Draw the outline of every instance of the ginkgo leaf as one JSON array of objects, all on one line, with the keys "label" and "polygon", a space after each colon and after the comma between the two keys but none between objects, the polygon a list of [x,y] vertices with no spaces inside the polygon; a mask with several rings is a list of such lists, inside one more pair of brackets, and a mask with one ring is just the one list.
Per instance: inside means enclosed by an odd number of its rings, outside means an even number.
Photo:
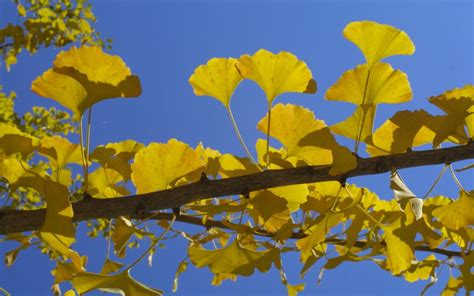
[{"label": "ginkgo leaf", "polygon": [[454,117],[450,120],[458,120],[460,124],[466,125],[470,136],[472,139],[474,135],[474,85],[468,84],[461,88],[457,88],[448,91],[438,96],[429,98],[429,101],[447,113],[449,117]]},{"label": "ginkgo leaf", "polygon": [[286,285],[287,289],[288,296],[297,296],[299,292],[300,292],[304,291],[305,285],[305,283],[301,283],[303,284],[293,285],[288,284]]},{"label": "ginkgo leaf", "polygon": [[338,81],[327,90],[325,97],[328,100],[332,100],[348,102],[357,105],[361,105],[387,103],[392,104],[406,102],[412,99],[412,91],[406,74],[399,70],[394,70],[390,64],[384,63],[378,63],[371,68],[366,64],[359,65],[354,69],[348,70],[340,77]]},{"label": "ginkgo leaf", "polygon": [[439,266],[439,262],[433,254],[431,254],[422,261],[418,262],[417,264],[413,264],[404,274],[406,281],[410,282],[414,282],[420,280],[425,280],[432,276],[434,272],[435,268]]},{"label": "ginkgo leaf", "polygon": [[106,260],[103,265],[100,273],[103,274],[109,274],[114,273],[121,269],[124,265],[123,263],[117,262],[110,259],[111,258],[106,258]]},{"label": "ginkgo leaf", "polygon": [[204,162],[205,163],[205,167],[204,171],[206,175],[210,175],[216,178],[219,172],[220,168],[220,164],[219,160],[221,156],[221,153],[217,150],[212,149],[208,147],[204,147],[200,142],[196,148],[196,151]]},{"label": "ginkgo leaf", "polygon": [[359,65],[354,69],[346,71],[335,84],[328,89],[324,97],[328,100],[334,100],[352,103],[358,106],[355,112],[343,122],[339,123],[334,126],[334,132],[350,138],[363,141],[372,133],[373,125],[376,109],[376,105],[382,103],[399,103],[406,102],[412,99],[412,91],[406,74],[398,70],[394,70],[389,64],[383,63],[377,63],[370,69],[368,64]]},{"label": "ginkgo leaf", "polygon": [[[347,148],[339,145],[331,134],[324,121],[315,119],[314,114],[309,110],[303,107],[289,104],[277,104],[272,109],[271,114],[271,118],[272,125],[270,135],[280,141],[284,146],[289,156],[294,156],[300,158],[313,165],[333,164],[329,173],[333,175],[342,173],[354,168],[356,164],[355,158]],[[264,133],[267,133],[267,126],[268,114],[258,123],[257,128]]]},{"label": "ginkgo leaf", "polygon": [[116,221],[113,232],[112,233],[111,238],[114,244],[114,251],[117,256],[121,258],[125,257],[126,249],[126,244],[129,240],[133,234],[140,236],[148,234],[138,229],[131,223],[130,219],[123,217],[118,217]]},{"label": "ginkgo leaf", "polygon": [[280,252],[278,248],[273,248],[263,251],[257,251],[241,246],[237,238],[230,244],[223,248],[215,250],[207,250],[196,244],[191,244],[188,250],[188,254],[192,263],[197,267],[200,268],[208,266],[211,271],[216,274],[223,273],[228,273],[246,276],[249,276],[253,274],[255,269],[257,269],[261,272],[265,272],[269,270],[274,262],[280,259]]},{"label": "ginkgo leaf", "polygon": [[444,289],[441,294],[441,296],[454,296],[458,294],[459,289],[461,289],[463,282],[462,278],[456,278],[452,276],[451,275]]},{"label": "ginkgo leaf", "polygon": [[4,123],[0,123],[0,153],[2,152],[7,156],[12,154],[19,153],[25,158],[34,151],[37,145],[39,140],[35,137],[28,134],[20,131],[17,127],[9,124]]},{"label": "ginkgo leaf", "polygon": [[462,129],[458,135],[452,133],[457,131],[460,122],[453,120],[447,116],[434,116],[423,110],[409,111],[400,111],[382,124],[374,133],[368,142],[371,144],[367,146],[367,152],[372,156],[401,153],[405,153],[408,149],[430,143],[436,146],[441,142],[447,139],[453,142],[460,144],[466,140],[466,137],[462,135]]},{"label": "ginkgo leaf", "polygon": [[443,223],[445,226],[455,230],[468,225],[474,225],[474,199],[473,192],[467,193],[469,192],[461,191],[458,199],[444,206],[440,207],[436,209],[432,212],[433,216]]},{"label": "ginkgo leaf", "polygon": [[97,146],[91,154],[89,158],[100,163],[103,168],[112,169],[120,174],[124,180],[129,180],[131,173],[130,160],[134,158],[135,154],[144,147],[144,145],[133,140],[125,140],[125,141],[113,143],[109,143],[104,146]]},{"label": "ginkgo leaf", "polygon": [[408,269],[411,265],[414,258],[414,247],[416,230],[401,217],[396,220],[396,221],[389,225],[385,225],[383,228],[384,232],[384,238],[386,245],[387,266],[393,275],[397,275]]},{"label": "ginkgo leaf", "polygon": [[187,181],[197,181],[204,167],[204,163],[197,152],[186,144],[175,139],[170,139],[166,144],[156,143],[152,143],[138,152],[135,156],[134,162],[132,165],[132,172],[131,179],[139,194],[165,189],[172,186],[179,179],[191,173],[199,173],[191,179]]},{"label": "ginkgo leaf", "polygon": [[[56,57],[53,63],[55,68],[69,67],[76,70],[78,72],[86,75],[87,79],[91,82],[100,83],[104,83],[116,86],[132,74],[130,70],[119,56],[116,56],[103,52],[102,48],[98,46],[83,46],[78,48],[73,46],[69,50],[60,52]],[[70,76],[75,78],[72,73]]]},{"label": "ginkgo leaf", "polygon": [[129,195],[130,193],[125,187],[117,184],[124,181],[123,176],[116,171],[112,169],[108,169],[103,167],[99,167],[93,172],[88,175],[88,193],[92,196],[96,198],[112,198]]},{"label": "ginkgo leaf", "polygon": [[342,222],[343,214],[341,213],[327,213],[329,214],[322,215],[317,218],[312,226],[306,229],[305,232],[307,236],[298,240],[296,243],[296,247],[300,250],[301,254],[301,261],[305,262],[310,255],[311,257],[313,248],[323,242],[331,228],[337,225]]},{"label": "ginkgo leaf", "polygon": [[53,165],[59,169],[63,168],[66,164],[71,163],[82,165],[82,158],[80,145],[72,143],[67,139],[59,136],[52,136],[40,139],[40,146],[38,150],[39,153],[45,156],[50,160]]},{"label": "ginkgo leaf", "polygon": [[357,22],[352,22],[345,27],[343,31],[344,37],[355,44],[362,52],[368,64],[371,67],[384,58],[396,55],[412,55],[415,51],[415,46],[409,37],[405,32],[391,26],[370,21],[361,21]]},{"label": "ginkgo leaf", "polygon": [[335,133],[346,137],[351,139],[355,139],[359,136],[362,141],[367,141],[368,138],[372,133],[374,122],[376,109],[376,105],[372,104],[358,106],[354,112],[348,117],[344,120],[330,127],[331,131]]},{"label": "ginkgo leaf", "polygon": [[264,49],[260,49],[253,56],[243,55],[238,59],[237,69],[244,78],[252,80],[257,83],[266,95],[269,105],[278,95],[289,92],[306,93],[315,93],[317,89],[316,83],[310,70],[305,63],[292,54],[288,52],[283,51],[277,54],[271,52]]},{"label": "ginkgo leaf", "polygon": [[[54,283],[57,284],[61,283],[65,281],[70,281],[74,276],[74,274],[83,271],[83,270],[78,268],[73,262],[63,262],[57,261],[56,269],[52,272],[55,277]],[[87,261],[87,257],[83,256],[82,259],[82,266],[86,266],[85,265]]]},{"label": "ginkgo leaf", "polygon": [[0,175],[1,177],[6,179],[10,184],[13,184],[18,181],[20,177],[24,175],[25,171],[22,165],[19,160],[15,157],[7,157],[9,158],[0,159]]},{"label": "ginkgo leaf", "polygon": [[128,269],[122,272],[114,275],[108,275],[85,272],[78,273],[72,280],[72,283],[75,289],[81,294],[98,289],[107,292],[116,293],[125,295],[144,296],[158,296],[163,295],[163,291],[148,287],[132,278]]},{"label": "ginkgo leaf", "polygon": [[138,97],[141,93],[141,87],[140,82],[137,76],[131,75],[130,71],[118,56],[112,56],[103,52],[99,47],[90,47],[84,46],[80,48],[72,47],[69,51],[60,53],[54,62],[55,66],[45,72],[32,83],[32,91],[41,96],[52,99],[72,111],[76,119],[80,119],[84,111],[96,103],[106,99],[122,97]]},{"label": "ginkgo leaf", "polygon": [[416,219],[417,220],[421,219],[423,215],[423,199],[417,198],[415,194],[408,188],[399,175],[397,171],[392,171],[390,179],[390,187],[394,192],[394,199],[396,199],[400,205],[402,211],[406,207],[406,203],[410,203],[410,207]]},{"label": "ginkgo leaf", "polygon": [[235,89],[242,80],[242,76],[238,72],[236,67],[237,63],[237,59],[231,58],[212,58],[204,65],[197,67],[189,79],[189,83],[192,85],[195,95],[200,96],[210,96],[220,101],[227,109],[229,106],[231,97]]}]

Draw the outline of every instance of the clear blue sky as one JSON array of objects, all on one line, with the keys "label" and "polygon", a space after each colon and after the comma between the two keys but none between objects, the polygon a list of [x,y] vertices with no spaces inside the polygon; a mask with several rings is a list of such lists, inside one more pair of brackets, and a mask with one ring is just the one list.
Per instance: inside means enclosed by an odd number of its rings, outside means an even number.
[{"label": "clear blue sky", "polygon": [[[152,141],[163,142],[175,137],[194,146],[201,141],[206,145],[227,153],[244,155],[222,105],[211,98],[194,96],[188,80],[195,67],[214,57],[236,57],[263,48],[276,52],[283,50],[292,52],[307,63],[319,85],[319,92],[314,95],[287,94],[279,98],[277,102],[290,102],[303,105],[313,110],[317,117],[333,124],[347,117],[355,107],[349,104],[325,101],[322,96],[344,71],[364,62],[362,54],[355,46],[342,37],[342,28],[351,21],[371,20],[392,25],[406,31],[416,44],[415,55],[391,58],[387,61],[408,74],[414,94],[414,101],[400,105],[382,105],[378,110],[376,126],[398,110],[423,108],[432,113],[440,112],[426,101],[428,97],[474,81],[474,12],[473,1],[217,1],[131,1],[93,1],[98,22],[95,27],[105,36],[113,39],[113,53],[121,56],[134,73],[140,76],[143,88],[143,95],[135,100],[106,101],[94,107],[93,130],[93,145],[130,139],[148,143]],[[306,277],[307,286],[303,295],[365,295],[372,294],[417,295],[426,282],[411,284],[380,269],[372,263],[345,263],[336,270],[326,271],[321,285],[316,285],[319,264]],[[181,278],[177,295],[281,295],[286,293],[275,270],[215,287],[210,286],[212,276],[208,270],[191,268]],[[15,295],[48,295],[53,278],[49,273],[54,264],[33,249],[20,254],[18,261],[8,270],[2,265],[0,269],[0,285]],[[18,93],[17,110],[20,114],[36,105],[52,106],[51,102],[38,97],[29,90],[34,78],[50,67],[57,50],[41,50],[34,56],[23,54],[9,73],[0,67],[0,81],[6,91],[14,90]],[[253,147],[256,139],[264,136],[255,129],[257,121],[265,114],[266,105],[263,93],[254,83],[245,80],[237,90],[232,103],[237,122],[249,146]],[[134,276],[146,283],[171,293],[172,281],[178,262],[185,257],[186,241],[177,239],[156,253],[152,269],[142,264],[132,272]],[[407,182],[418,195],[424,194],[439,171],[439,166],[401,171]],[[89,256],[89,270],[98,271],[105,255],[104,241],[83,239],[76,246],[80,252]],[[364,186],[368,186],[382,197],[389,199],[393,197],[388,188],[388,175],[348,180]],[[301,266],[297,255],[284,257],[286,270],[292,283],[300,283],[298,276]],[[8,0],[0,0],[0,25],[15,21],[13,6]],[[449,175],[445,175],[434,193],[457,197],[457,190]],[[443,270],[440,282],[428,293],[435,295],[444,287],[448,270]],[[459,175],[467,188],[472,189],[473,173]],[[0,244],[0,254],[13,247]],[[78,236],[82,238],[86,230],[81,226]],[[419,253],[421,259],[429,254]]]}]

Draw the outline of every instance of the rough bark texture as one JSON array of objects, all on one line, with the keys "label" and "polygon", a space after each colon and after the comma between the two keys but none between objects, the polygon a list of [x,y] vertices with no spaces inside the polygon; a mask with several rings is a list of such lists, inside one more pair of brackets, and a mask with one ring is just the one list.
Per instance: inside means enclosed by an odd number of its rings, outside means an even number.
[{"label": "rough bark texture", "polygon": [[[110,199],[96,199],[88,198],[73,204],[74,214],[73,222],[77,222],[97,218],[112,218],[120,216],[132,216],[167,209],[176,208],[190,202],[206,198],[227,196],[246,193],[257,190],[287,185],[334,180],[344,181],[351,177],[378,174],[388,172],[394,168],[398,169],[447,163],[474,158],[474,142],[461,146],[423,151],[412,151],[402,154],[358,159],[356,168],[342,175],[332,176],[328,173],[330,166],[308,166],[278,170],[273,170],[232,178],[213,180],[205,180],[171,189],[144,194]],[[0,211],[0,234],[4,234],[38,230],[42,224],[46,213],[45,209],[27,211],[9,210]]]}]

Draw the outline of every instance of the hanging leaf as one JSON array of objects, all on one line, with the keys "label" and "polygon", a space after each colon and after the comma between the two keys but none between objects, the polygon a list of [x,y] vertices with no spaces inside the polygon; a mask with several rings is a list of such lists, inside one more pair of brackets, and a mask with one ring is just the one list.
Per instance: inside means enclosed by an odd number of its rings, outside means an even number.
[{"label": "hanging leaf", "polygon": [[41,96],[52,99],[73,112],[76,119],[80,119],[84,111],[96,103],[106,99],[122,97],[138,97],[141,93],[141,89],[140,82],[137,76],[131,75],[130,70],[118,56],[113,56],[103,52],[100,47],[92,47],[84,46],[79,48],[73,47],[69,51],[59,53],[54,62],[54,67],[48,70],[35,80],[32,84],[32,91]]},{"label": "hanging leaf", "polygon": [[186,144],[175,139],[170,139],[166,144],[156,143],[152,143],[138,152],[135,156],[134,162],[132,165],[132,172],[131,179],[139,194],[165,189],[173,186],[175,182],[182,177],[194,173],[188,181],[198,181],[201,173],[204,168],[204,163],[197,152]]},{"label": "hanging leaf", "polygon": [[447,227],[456,230],[469,225],[471,226],[474,225],[474,215],[471,213],[474,213],[474,192],[469,192],[461,191],[458,199],[444,206],[438,208],[434,210],[432,214]]},{"label": "hanging leaf", "polygon": [[189,83],[192,85],[195,95],[200,96],[210,96],[220,101],[227,108],[229,108],[230,100],[235,89],[242,80],[242,78],[236,67],[237,63],[237,59],[231,58],[213,58],[208,61],[206,65],[199,65],[189,79]]},{"label": "hanging leaf", "polygon": [[[282,143],[287,151],[288,157],[293,156],[300,158],[312,165],[321,165],[332,164],[330,171],[331,175],[341,174],[356,167],[356,159],[348,149],[338,144],[323,121],[315,119],[314,114],[309,110],[300,106],[288,104],[277,104],[272,109],[272,127],[270,132],[270,136],[274,137]],[[257,128],[264,133],[267,133],[267,125],[268,115],[258,122]]]},{"label": "hanging leaf", "polygon": [[115,293],[126,295],[143,296],[158,296],[163,295],[163,291],[148,287],[132,278],[129,270],[125,270],[125,271],[115,275],[108,275],[85,272],[78,273],[72,280],[72,283],[75,289],[81,294],[98,289],[106,292]]},{"label": "hanging leaf", "polygon": [[306,93],[315,93],[317,89],[316,83],[312,76],[311,72],[305,63],[292,54],[288,52],[281,51],[278,55],[264,49],[260,49],[253,56],[243,55],[240,57],[236,66],[242,77],[252,80],[257,83],[266,95],[269,104],[271,104],[275,98],[281,94],[289,92]]},{"label": "hanging leaf", "polygon": [[108,258],[106,258],[106,260],[103,265],[100,273],[103,274],[109,274],[114,273],[121,269],[124,265],[123,263],[117,262],[112,260]]},{"label": "hanging leaf", "polygon": [[27,156],[33,152],[38,144],[38,139],[26,133],[20,131],[16,126],[0,122],[0,154],[3,153],[8,156],[17,153],[21,154],[23,158],[27,158]]},{"label": "hanging leaf", "polygon": [[352,22],[345,27],[343,31],[343,36],[356,45],[362,52],[370,68],[371,67],[384,58],[396,55],[412,55],[415,51],[415,46],[409,37],[405,32],[391,26],[370,21],[361,21],[357,22]]},{"label": "hanging leaf", "polygon": [[394,197],[398,202],[402,211],[406,206],[408,202],[410,205],[410,209],[412,210],[416,220],[422,219],[423,213],[423,199],[417,198],[415,194],[407,187],[399,175],[397,171],[392,171],[390,179],[390,187],[394,192]]},{"label": "hanging leaf", "polygon": [[197,267],[200,268],[207,266],[214,274],[224,273],[228,273],[246,276],[249,276],[253,274],[255,269],[257,269],[261,272],[265,272],[269,270],[272,264],[280,260],[280,252],[277,248],[273,248],[263,251],[257,251],[241,246],[237,238],[225,248],[210,251],[203,248],[199,245],[195,244],[191,244],[188,250],[188,254],[192,263]]}]

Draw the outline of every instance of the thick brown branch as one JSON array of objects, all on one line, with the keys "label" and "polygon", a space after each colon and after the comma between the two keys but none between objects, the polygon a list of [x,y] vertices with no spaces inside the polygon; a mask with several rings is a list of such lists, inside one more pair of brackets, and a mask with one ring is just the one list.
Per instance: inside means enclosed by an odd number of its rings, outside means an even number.
[{"label": "thick brown branch", "polygon": [[[229,226],[234,225],[229,222],[225,223],[216,220],[208,219],[204,222],[200,217],[197,217],[185,215],[180,216],[176,217],[176,221],[184,222],[184,223],[202,226],[207,228],[216,227],[214,228],[228,229],[232,230],[233,229]],[[427,246],[415,246],[415,251],[420,251],[431,252],[452,257],[462,257],[461,252],[436,248],[432,249]],[[176,216],[171,213],[155,213],[149,220],[171,220]],[[347,241],[342,239],[332,238],[327,238],[323,243],[342,246],[346,245]],[[269,237],[273,237],[275,235],[268,232],[263,229],[256,229],[253,233],[259,236]],[[303,232],[293,232],[290,238],[293,239],[300,239],[306,237],[306,234]],[[367,244],[367,242],[361,241],[356,241],[353,246],[360,248],[364,248]],[[384,247],[386,243],[382,241],[381,243]],[[235,227],[234,229],[239,226],[234,224]]]},{"label": "thick brown branch", "polygon": [[[273,170],[232,178],[213,180],[202,180],[198,182],[166,190],[144,194],[111,199],[86,199],[73,204],[74,212],[74,222],[100,218],[112,218],[120,216],[133,216],[140,212],[152,212],[160,210],[176,208],[191,202],[212,197],[220,197],[246,193],[257,190],[287,185],[334,180],[344,180],[351,177],[384,173],[396,168],[397,169],[447,163],[474,158],[474,142],[461,146],[423,151],[413,151],[402,154],[358,159],[358,163],[356,168],[342,175],[332,176],[328,173],[329,166],[309,166],[277,170]],[[46,213],[44,209],[29,211],[5,210],[0,211],[0,234],[4,234],[36,230],[41,227]]]}]

